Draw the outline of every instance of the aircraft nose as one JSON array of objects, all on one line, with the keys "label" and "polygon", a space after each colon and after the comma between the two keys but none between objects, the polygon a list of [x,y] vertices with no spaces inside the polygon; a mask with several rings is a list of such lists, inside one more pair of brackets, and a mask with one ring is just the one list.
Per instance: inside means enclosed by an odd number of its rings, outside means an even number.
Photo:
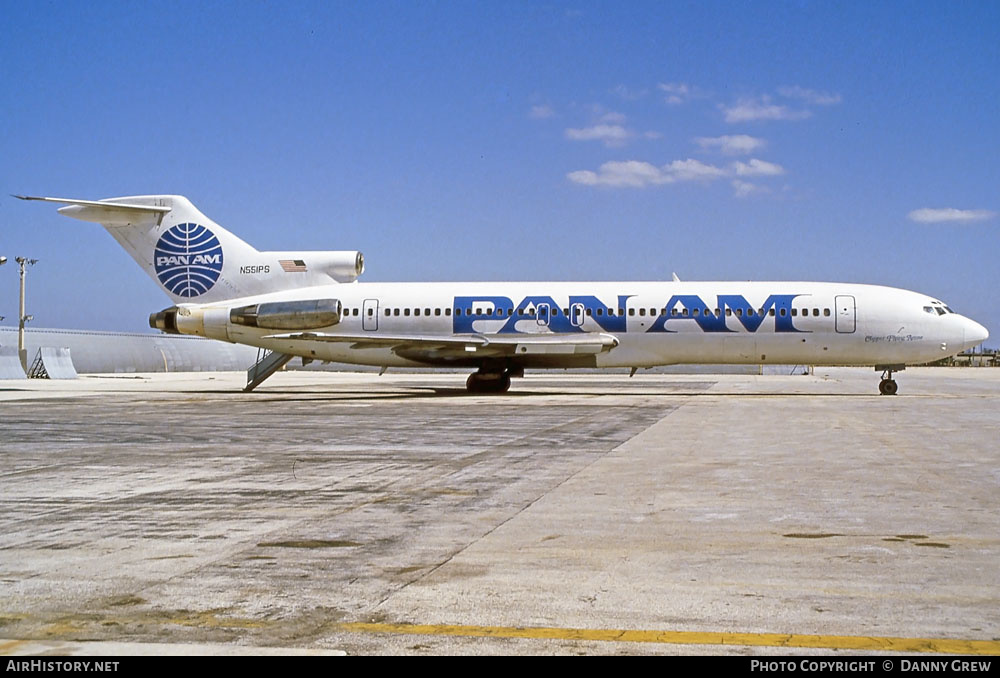
[{"label": "aircraft nose", "polygon": [[964,329],[964,344],[965,348],[972,348],[982,343],[988,338],[989,334],[988,330],[980,324],[968,318],[965,318]]}]

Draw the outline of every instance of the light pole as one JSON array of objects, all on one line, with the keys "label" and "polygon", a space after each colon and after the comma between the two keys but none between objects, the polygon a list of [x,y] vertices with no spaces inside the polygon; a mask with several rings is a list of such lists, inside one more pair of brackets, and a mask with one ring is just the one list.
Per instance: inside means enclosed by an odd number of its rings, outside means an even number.
[{"label": "light pole", "polygon": [[[1,266],[6,263],[7,263],[7,257],[5,256],[0,256],[0,266]],[[0,321],[3,321],[5,317],[1,315],[0,316]]]},{"label": "light pole", "polygon": [[25,314],[25,287],[26,265],[34,265],[39,260],[22,257],[15,257],[15,261],[19,264],[20,284],[19,314],[18,337],[18,351],[21,364],[26,373],[28,369],[27,364],[27,352],[25,346],[25,323],[32,320],[33,316],[29,316]]}]

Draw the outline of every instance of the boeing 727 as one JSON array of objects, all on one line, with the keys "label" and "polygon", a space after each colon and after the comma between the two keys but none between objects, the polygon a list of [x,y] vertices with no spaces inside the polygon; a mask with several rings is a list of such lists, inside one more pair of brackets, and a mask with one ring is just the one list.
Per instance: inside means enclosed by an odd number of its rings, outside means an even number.
[{"label": "boeing 727", "polygon": [[103,225],[173,301],[173,305],[150,316],[150,326],[168,333],[189,334],[258,347],[271,352],[247,390],[293,357],[383,367],[463,367],[475,369],[465,384],[472,392],[505,392],[527,368],[638,368],[685,363],[718,364],[784,364],[873,366],[883,374],[878,390],[886,396],[898,392],[892,372],[957,354],[982,342],[989,336],[984,326],[955,312],[940,300],[912,291],[874,285],[814,282],[647,282],[360,283],[365,258],[357,251],[258,251],[204,215],[185,196],[147,195],[95,201],[23,196],[15,197],[63,204],[60,214]]}]

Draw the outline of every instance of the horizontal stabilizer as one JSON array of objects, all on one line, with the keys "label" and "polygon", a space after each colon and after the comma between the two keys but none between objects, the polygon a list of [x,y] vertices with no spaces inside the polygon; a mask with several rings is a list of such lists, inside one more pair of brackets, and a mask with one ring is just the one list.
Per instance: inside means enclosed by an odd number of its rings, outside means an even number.
[{"label": "horizontal stabilizer", "polygon": [[86,221],[105,224],[125,224],[149,221],[159,224],[165,214],[171,211],[171,207],[155,205],[146,205],[109,201],[99,201],[43,197],[14,195],[14,197],[24,200],[52,202],[67,205],[57,210],[63,215]]},{"label": "horizontal stabilizer", "polygon": [[155,206],[112,202],[108,201],[97,201],[31,196],[12,195],[21,200],[53,202],[70,205],[95,206],[105,208],[117,208],[125,210],[134,210],[147,212],[166,213],[172,210],[170,207]]}]

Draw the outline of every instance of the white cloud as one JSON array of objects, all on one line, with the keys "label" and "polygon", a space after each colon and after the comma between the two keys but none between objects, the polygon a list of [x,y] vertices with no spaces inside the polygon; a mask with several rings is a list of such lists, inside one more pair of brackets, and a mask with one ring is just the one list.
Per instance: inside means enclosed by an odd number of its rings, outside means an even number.
[{"label": "white cloud", "polygon": [[704,180],[712,180],[726,175],[727,173],[725,169],[703,163],[694,159],[689,159],[685,160],[676,160],[664,166],[664,170],[677,181]]},{"label": "white cloud", "polygon": [[554,109],[550,106],[546,105],[536,105],[531,107],[529,114],[529,117],[535,119],[544,119],[553,117],[555,113]]},{"label": "white cloud", "polygon": [[736,162],[724,167],[709,164],[690,158],[684,160],[675,160],[659,167],[650,163],[636,160],[607,162],[601,165],[598,171],[582,170],[568,173],[567,178],[575,183],[594,186],[629,187],[638,187],[696,181],[706,183],[733,176],[732,185],[738,197],[771,190],[735,177],[764,177],[784,174],[785,170],[779,165],[752,158],[748,163]]},{"label": "white cloud", "polygon": [[810,104],[824,106],[837,104],[841,102],[841,95],[807,89],[797,86],[788,86],[778,88],[778,92],[782,97],[797,99],[804,101]]},{"label": "white cloud", "polygon": [[644,132],[642,136],[647,139],[655,140],[663,137],[663,134],[660,132],[651,130],[651,131]]},{"label": "white cloud", "polygon": [[641,161],[610,161],[601,165],[598,172],[587,170],[571,172],[566,176],[573,182],[588,185],[599,185],[617,187],[641,187],[687,181],[711,181],[727,174],[725,169],[706,164],[694,159],[674,161],[660,167]]},{"label": "white cloud", "polygon": [[811,112],[806,110],[793,110],[784,105],[774,104],[769,96],[765,95],[760,97],[740,99],[737,103],[732,106],[719,105],[725,116],[725,121],[730,123],[760,120],[800,120],[811,116]]},{"label": "white cloud", "polygon": [[784,174],[785,170],[779,165],[756,159],[750,159],[748,163],[736,161],[732,166],[733,170],[737,176],[772,176]]},{"label": "white cloud", "polygon": [[606,146],[613,147],[623,145],[630,138],[630,133],[623,127],[619,125],[599,124],[594,126],[585,128],[569,128],[565,130],[565,134],[568,139],[576,141],[590,141],[595,140],[603,142]]},{"label": "white cloud", "polygon": [[610,161],[601,165],[599,174],[589,170],[584,170],[572,172],[567,175],[570,180],[576,183],[591,185],[642,187],[648,185],[669,183],[670,179],[666,177],[660,169],[649,163],[638,161]]},{"label": "white cloud", "polygon": [[924,223],[959,222],[969,222],[989,220],[996,216],[995,212],[983,209],[967,210],[952,208],[921,208],[909,212],[908,218],[915,222]]},{"label": "white cloud", "polygon": [[766,144],[765,140],[747,135],[727,135],[718,137],[699,137],[694,140],[702,149],[717,149],[727,155],[741,155],[748,154],[758,149],[762,149]]},{"label": "white cloud", "polygon": [[600,116],[599,121],[606,123],[612,123],[623,124],[626,120],[626,115],[619,112],[610,111]]},{"label": "white cloud", "polygon": [[657,88],[665,93],[665,102],[671,105],[678,105],[686,102],[694,95],[691,87],[685,83],[660,83]]},{"label": "white cloud", "polygon": [[610,91],[625,101],[634,101],[642,98],[646,96],[649,91],[645,89],[633,90],[621,83]]},{"label": "white cloud", "polygon": [[734,197],[743,198],[757,193],[770,192],[769,188],[757,185],[752,183],[737,179],[734,179],[731,183],[734,190]]}]

